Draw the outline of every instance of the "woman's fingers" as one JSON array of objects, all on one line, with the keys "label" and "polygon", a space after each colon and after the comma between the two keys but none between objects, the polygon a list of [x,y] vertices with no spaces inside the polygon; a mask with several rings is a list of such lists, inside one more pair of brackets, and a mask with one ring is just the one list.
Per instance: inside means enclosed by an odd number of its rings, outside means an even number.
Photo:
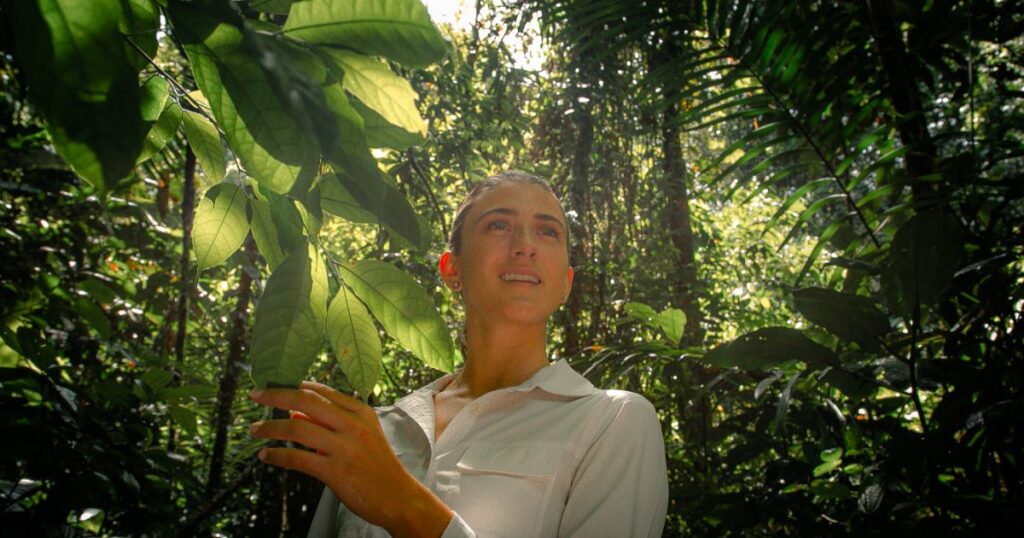
[{"label": "woman's fingers", "polygon": [[303,450],[291,448],[263,448],[259,453],[259,459],[266,463],[287,469],[294,470],[322,479],[323,472],[326,467],[327,458],[319,454]]},{"label": "woman's fingers", "polygon": [[314,423],[304,420],[270,420],[253,423],[250,427],[250,434],[256,438],[260,438],[296,442],[322,453],[328,453],[337,452],[338,443],[332,436],[332,432]]},{"label": "woman's fingers", "polygon": [[297,411],[305,415],[313,422],[335,431],[344,429],[348,418],[344,409],[329,399],[312,390],[304,389],[267,389],[250,391],[250,398],[257,403],[290,411]]},{"label": "woman's fingers", "polygon": [[353,397],[343,394],[332,388],[317,382],[307,381],[300,382],[300,388],[313,391],[330,401],[341,408],[353,413],[358,413],[368,407],[361,401]]}]

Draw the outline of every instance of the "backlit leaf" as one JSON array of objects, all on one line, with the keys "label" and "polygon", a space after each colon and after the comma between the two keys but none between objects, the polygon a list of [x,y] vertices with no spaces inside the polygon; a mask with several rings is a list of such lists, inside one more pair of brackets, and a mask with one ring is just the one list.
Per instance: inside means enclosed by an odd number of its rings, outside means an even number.
[{"label": "backlit leaf", "polygon": [[672,345],[678,345],[683,335],[686,323],[686,314],[680,309],[667,309],[657,314],[657,322],[660,328],[662,329]]},{"label": "backlit leaf", "polygon": [[346,377],[351,386],[364,398],[372,392],[381,371],[381,348],[376,326],[366,308],[343,284],[328,307],[326,330],[328,339]]},{"label": "backlit leaf", "polygon": [[207,179],[211,183],[218,183],[222,181],[226,170],[226,152],[216,127],[208,120],[200,114],[192,111],[184,111],[182,125],[187,139]]},{"label": "backlit leaf", "polygon": [[427,365],[443,371],[451,371],[453,367],[453,346],[447,328],[437,312],[433,303],[420,285],[407,274],[387,263],[374,260],[364,260],[340,268],[343,280],[367,306],[388,332],[404,347],[424,361]]},{"label": "backlit leaf", "polygon": [[251,357],[252,367],[251,376],[258,387],[266,387],[270,384],[281,386],[296,386],[306,375],[321,347],[327,311],[328,286],[325,266],[319,254],[310,246],[305,249],[297,249],[279,266],[269,278],[255,313]]},{"label": "backlit leaf", "polygon": [[348,51],[329,49],[327,53],[345,73],[342,84],[345,89],[361,100],[363,104],[374,110],[387,121],[409,132],[425,135],[427,127],[416,106],[417,95],[407,80],[393,73],[386,63],[364,55]]},{"label": "backlit leaf", "polygon": [[269,76],[260,62],[244,44],[244,33],[232,24],[215,20],[182,2],[173,2],[169,10],[176,33],[188,54],[196,81],[210,105],[215,118],[248,174],[256,178],[260,184],[278,193],[287,193],[301,174],[315,174],[319,156],[318,149],[278,100]]},{"label": "backlit leaf", "polygon": [[141,149],[147,131],[141,113],[141,101],[136,69],[129,62],[120,28],[122,8],[119,0],[98,0],[91,2],[72,0],[15,1],[4,7],[11,12],[15,49],[27,81],[30,96],[47,122],[47,129],[57,151],[75,171],[100,191],[108,190],[130,175]]},{"label": "backlit leaf", "polygon": [[243,191],[233,184],[221,183],[208,190],[196,211],[193,233],[193,243],[199,270],[204,269],[221,264],[240,248],[249,230],[248,220],[246,215],[247,199]]},{"label": "backlit leaf", "polygon": [[310,0],[293,3],[284,30],[286,35],[309,42],[354,50],[366,54],[385,57],[412,67],[421,67],[440,60],[447,51],[446,43],[430,19],[427,10],[419,0],[352,0],[341,2],[326,0]]}]

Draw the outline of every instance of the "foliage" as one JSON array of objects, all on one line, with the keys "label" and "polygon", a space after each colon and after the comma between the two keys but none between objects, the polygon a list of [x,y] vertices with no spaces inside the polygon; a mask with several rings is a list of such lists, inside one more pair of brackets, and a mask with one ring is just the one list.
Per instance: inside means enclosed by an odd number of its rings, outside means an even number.
[{"label": "foliage", "polygon": [[[665,535],[859,535],[928,530],[946,535],[994,534],[1021,528],[1013,510],[1021,500],[1021,321],[1024,302],[1021,95],[1023,13],[1014,3],[970,0],[931,3],[539,0],[525,4],[481,1],[471,28],[436,28],[413,0],[200,2],[131,0],[92,10],[66,0],[37,0],[2,8],[0,248],[13,254],[0,275],[0,406],[11,441],[0,457],[0,525],[42,535],[304,535],[321,485],[256,465],[246,427],[262,413],[244,401],[245,373],[258,384],[292,384],[310,376],[376,403],[389,402],[454,367],[460,305],[440,284],[435,268],[452,210],[475,180],[512,167],[549,177],[567,205],[576,278],[572,300],[552,322],[550,345],[599,386],[639,391],[656,403],[665,433],[672,493]],[[518,61],[525,50],[543,46],[543,69],[529,70]]]}]

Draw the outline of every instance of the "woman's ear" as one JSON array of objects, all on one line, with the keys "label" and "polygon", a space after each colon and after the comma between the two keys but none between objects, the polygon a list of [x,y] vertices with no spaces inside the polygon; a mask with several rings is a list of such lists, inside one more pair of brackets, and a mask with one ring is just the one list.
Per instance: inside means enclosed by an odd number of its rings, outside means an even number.
[{"label": "woman's ear", "polygon": [[441,256],[439,260],[439,272],[442,279],[449,288],[457,291],[461,288],[461,284],[458,281],[458,271],[455,265],[454,255],[450,251],[446,251]]},{"label": "woman's ear", "polygon": [[570,294],[574,277],[574,270],[570,265],[567,269],[565,290],[563,295],[562,304],[563,304],[567,301]]}]

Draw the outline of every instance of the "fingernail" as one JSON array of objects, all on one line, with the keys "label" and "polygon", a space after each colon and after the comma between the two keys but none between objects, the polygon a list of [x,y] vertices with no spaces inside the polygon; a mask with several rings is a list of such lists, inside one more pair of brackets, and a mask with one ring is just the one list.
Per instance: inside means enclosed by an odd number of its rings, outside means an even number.
[{"label": "fingernail", "polygon": [[266,449],[261,449],[258,454],[258,459],[262,461],[265,460],[266,454]]},{"label": "fingernail", "polygon": [[255,434],[257,430],[263,423],[263,421],[259,421],[252,423],[249,430],[251,435]]},{"label": "fingernail", "polygon": [[250,398],[254,399],[259,397],[264,393],[264,389],[252,389],[249,394]]}]

